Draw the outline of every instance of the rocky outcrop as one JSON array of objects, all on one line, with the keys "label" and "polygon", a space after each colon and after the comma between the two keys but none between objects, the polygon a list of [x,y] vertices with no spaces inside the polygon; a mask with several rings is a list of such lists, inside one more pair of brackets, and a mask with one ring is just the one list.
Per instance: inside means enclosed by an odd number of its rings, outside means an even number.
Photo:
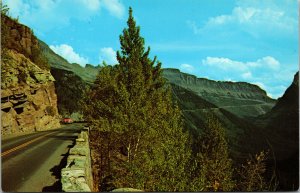
[{"label": "rocky outcrop", "polygon": [[21,54],[14,50],[7,50],[2,57],[1,74],[1,134],[4,135],[21,132],[45,130],[59,127],[59,117],[57,109],[57,99],[54,84],[54,79],[48,70],[43,70],[22,54]]},{"label": "rocky outcrop", "polygon": [[232,113],[240,117],[255,117],[259,115],[263,114],[267,112],[274,106],[276,101],[267,96],[266,92],[259,87],[259,86],[243,82],[216,81],[203,78],[197,78],[196,76],[188,74],[181,72],[177,69],[163,69],[163,75],[169,82],[194,92],[199,96],[211,103]]},{"label": "rocky outcrop", "polygon": [[89,143],[88,128],[85,128],[79,135],[74,147],[70,149],[68,158],[67,159],[67,164],[66,168],[63,168],[61,172],[61,176],[62,190],[66,192],[91,192],[93,189],[93,184],[91,164],[91,156],[90,152]]},{"label": "rocky outcrop", "polygon": [[5,15],[2,14],[1,17],[1,25],[3,34],[1,34],[2,40],[2,47],[9,49],[15,50],[16,52],[21,53],[26,57],[31,59],[35,51],[39,50],[38,40],[37,39],[34,35],[31,29],[28,27],[19,23]]}]

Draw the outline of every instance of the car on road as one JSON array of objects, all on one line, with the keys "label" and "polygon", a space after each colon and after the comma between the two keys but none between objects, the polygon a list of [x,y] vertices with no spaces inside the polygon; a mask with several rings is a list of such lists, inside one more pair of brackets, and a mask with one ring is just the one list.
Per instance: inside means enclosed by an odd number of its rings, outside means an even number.
[{"label": "car on road", "polygon": [[62,121],[63,124],[69,124],[73,123],[73,120],[70,118],[64,118]]}]

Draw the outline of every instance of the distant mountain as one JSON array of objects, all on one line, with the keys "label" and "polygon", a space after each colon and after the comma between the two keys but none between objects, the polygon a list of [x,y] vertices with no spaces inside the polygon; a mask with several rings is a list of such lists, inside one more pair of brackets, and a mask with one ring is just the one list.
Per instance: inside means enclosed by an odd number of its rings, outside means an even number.
[{"label": "distant mountain", "polygon": [[55,87],[57,95],[58,110],[61,115],[65,117],[68,117],[75,113],[76,114],[80,114],[81,110],[79,102],[83,96],[84,90],[91,85],[94,81],[99,70],[99,65],[98,67],[88,64],[84,67],[74,63],[72,64],[62,57],[58,55],[51,50],[47,44],[40,40],[39,39],[39,44],[42,52],[46,58],[47,58],[51,68],[51,73],[55,79]]},{"label": "distant mountain", "polygon": [[219,107],[204,99],[192,91],[172,83],[171,82],[171,86],[174,98],[180,107],[182,111],[184,119],[185,127],[192,135],[194,137],[196,137],[203,132],[203,128],[205,127],[207,116],[212,114],[219,120],[225,129],[226,135],[229,143],[231,155],[237,160],[241,160],[248,156],[249,153],[256,152],[262,150],[262,148],[256,148],[257,143],[252,143],[251,141],[246,144],[244,142],[250,139],[255,139],[260,142],[259,145],[261,147],[266,147],[267,143],[263,135],[253,136],[258,132],[253,132],[253,130],[258,131],[261,129],[244,118],[241,118],[230,112],[224,109]]},{"label": "distant mountain", "polygon": [[96,67],[92,65],[88,64],[84,67],[80,66],[79,64],[73,63],[72,64],[62,57],[53,52],[46,43],[40,40],[39,39],[39,44],[43,53],[49,61],[51,68],[61,69],[73,72],[74,74],[78,76],[86,82],[89,83],[93,83],[99,70],[99,66]]},{"label": "distant mountain", "polygon": [[263,114],[269,111],[275,104],[276,100],[272,99],[267,96],[266,92],[256,85],[244,82],[233,82],[215,81],[203,78],[197,78],[196,76],[188,74],[181,72],[177,69],[164,69],[163,74],[164,76],[169,82],[177,85],[192,91],[204,99],[221,108],[225,109],[230,112],[240,117],[255,117],[259,115]]},{"label": "distant mountain", "polygon": [[51,67],[51,73],[55,79],[55,89],[57,94],[58,108],[59,113],[65,117],[68,117],[75,113],[79,113],[82,111],[80,102],[83,97],[84,97],[84,93],[88,86],[89,85],[85,82],[78,76],[73,72],[71,71],[55,68]]},{"label": "distant mountain", "polygon": [[[277,101],[267,96],[266,92],[258,86],[244,82],[215,81],[203,78],[197,78],[196,76],[181,72],[177,69],[163,69],[163,75],[171,86],[174,98],[181,108],[184,118],[185,128],[195,137],[202,133],[206,118],[208,114],[212,114],[219,119],[225,129],[230,149],[231,155],[237,160],[243,159],[251,153],[256,153],[264,149],[271,149],[276,159],[276,165],[278,176],[280,180],[280,187],[286,190],[294,190],[297,186],[299,162],[299,134],[299,91],[298,72],[295,76],[294,82],[287,90],[283,96]],[[70,114],[76,112],[80,112],[78,101],[82,98],[83,92],[95,79],[100,67],[88,65],[84,68],[77,64],[71,64],[63,58],[56,54],[43,42],[39,41],[40,46],[43,53],[48,59],[51,66],[51,72],[56,80],[55,85],[58,98],[58,109],[61,114]]]},{"label": "distant mountain", "polygon": [[[273,169],[271,168],[276,168],[276,174],[279,181],[279,190],[297,190],[299,186],[299,72],[297,72],[291,85],[284,94],[268,112],[257,117],[245,118],[237,116],[238,111],[230,112],[234,108],[228,109],[214,104],[209,100],[211,99],[210,92],[214,98],[217,98],[217,92],[221,97],[225,91],[235,92],[234,96],[239,99],[246,95],[247,88],[238,88],[242,84],[252,90],[248,94],[249,98],[244,100],[245,103],[249,101],[250,103],[254,100],[261,102],[257,104],[269,103],[273,104],[274,100],[268,98],[262,90],[255,86],[245,83],[241,83],[234,85],[236,83],[228,83],[233,87],[221,85],[219,90],[216,84],[222,84],[222,82],[217,82],[205,79],[196,79],[194,76],[182,73],[174,69],[164,69],[165,75],[171,83],[174,98],[178,103],[182,110],[185,122],[185,127],[195,136],[201,133],[205,124],[205,120],[208,114],[213,114],[218,118],[225,129],[231,153],[236,161],[244,159],[249,153],[254,154],[264,150],[270,150],[267,168],[267,176],[271,177]],[[239,108],[240,103],[231,103]],[[202,85],[202,88],[195,87],[195,85]],[[222,98],[217,102],[221,103],[223,98]],[[179,85],[187,86],[185,88]],[[200,91],[198,93],[192,90]]]},{"label": "distant mountain", "polygon": [[278,101],[271,111],[257,119],[256,124],[263,127],[264,134],[269,143],[276,159],[279,178],[282,179],[280,185],[282,189],[289,190],[297,190],[299,185],[299,72],[297,72],[294,77],[293,81],[289,88],[287,89],[282,97],[278,99]]},{"label": "distant mountain", "polygon": [[[297,72],[294,77],[294,79],[292,83],[281,98],[279,98],[277,103],[271,110],[271,111],[260,117],[256,120],[257,125],[263,126],[267,136],[272,144],[276,150],[277,158],[281,159],[291,155],[294,149],[298,150],[299,138],[299,72]],[[285,141],[284,142],[285,146],[282,146],[281,140]]]},{"label": "distant mountain", "polygon": [[[163,69],[163,75],[169,82],[192,91],[205,100],[240,117],[255,117],[266,113],[274,106],[276,101],[267,96],[266,92],[256,85],[243,82],[226,82],[209,80],[204,78],[198,78],[195,76],[181,72],[177,69]],[[99,66],[95,67],[91,65],[88,65],[84,68],[77,64],[71,64],[63,58],[52,51],[47,44],[39,40],[40,47],[44,55],[48,58],[51,68],[67,70],[72,72],[86,82],[90,84],[94,81],[99,70]]]}]

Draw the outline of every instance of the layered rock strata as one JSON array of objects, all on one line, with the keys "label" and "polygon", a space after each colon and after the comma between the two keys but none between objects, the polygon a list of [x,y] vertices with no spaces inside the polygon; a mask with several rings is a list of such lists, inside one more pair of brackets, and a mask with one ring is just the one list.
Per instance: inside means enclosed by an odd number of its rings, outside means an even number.
[{"label": "layered rock strata", "polygon": [[14,50],[7,50],[2,58],[1,71],[1,134],[4,135],[15,133],[36,131],[52,129],[56,128],[60,126],[57,105],[57,98],[54,85],[54,79],[49,71],[41,69],[22,54],[21,54]]},{"label": "layered rock strata", "polygon": [[211,103],[215,105],[219,108],[222,108],[240,117],[255,117],[263,114],[271,110],[271,109],[275,104],[276,100],[270,98],[264,90],[259,87],[259,86],[244,82],[217,81],[201,78],[197,78],[196,76],[188,74],[181,72],[177,69],[163,69],[163,75],[168,81],[168,82],[179,86],[193,92],[202,98]]}]

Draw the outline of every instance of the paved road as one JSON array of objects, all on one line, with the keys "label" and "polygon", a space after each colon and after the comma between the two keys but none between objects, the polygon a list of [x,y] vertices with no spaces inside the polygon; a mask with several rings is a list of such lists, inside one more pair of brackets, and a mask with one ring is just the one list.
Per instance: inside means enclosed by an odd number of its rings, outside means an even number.
[{"label": "paved road", "polygon": [[76,138],[82,127],[82,124],[71,124],[56,130],[44,131],[8,139],[2,141],[1,147],[2,151],[1,155],[2,167],[2,183],[1,185],[2,191],[9,192],[36,192],[49,191],[53,192],[57,191],[61,191],[60,176],[60,171],[66,164],[66,158],[69,148],[73,146]]}]

